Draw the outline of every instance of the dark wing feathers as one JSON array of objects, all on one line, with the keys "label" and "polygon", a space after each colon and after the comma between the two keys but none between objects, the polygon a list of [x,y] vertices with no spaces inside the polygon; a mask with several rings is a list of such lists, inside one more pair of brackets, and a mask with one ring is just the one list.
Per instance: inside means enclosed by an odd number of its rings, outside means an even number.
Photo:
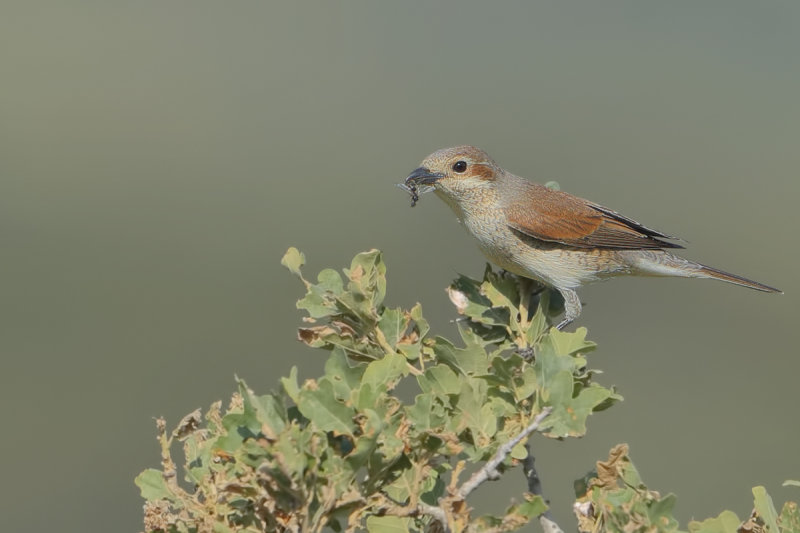
[{"label": "dark wing feathers", "polygon": [[604,207],[563,192],[549,189],[541,185],[526,182],[525,186],[515,190],[513,197],[507,199],[508,225],[515,230],[534,238],[580,248],[647,249],[682,248],[680,245],[662,240],[675,238],[666,234],[650,229],[631,219]]},{"label": "dark wing feathers", "polygon": [[632,219],[598,204],[591,203],[587,203],[588,206],[611,218],[623,223],[631,228],[635,229],[644,235],[669,239],[678,239],[678,237],[671,236],[647,227]]}]

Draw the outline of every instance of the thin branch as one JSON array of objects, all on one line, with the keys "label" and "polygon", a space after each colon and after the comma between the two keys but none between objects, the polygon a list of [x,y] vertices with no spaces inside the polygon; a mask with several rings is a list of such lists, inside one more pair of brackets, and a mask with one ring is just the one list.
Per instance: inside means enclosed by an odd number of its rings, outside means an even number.
[{"label": "thin branch", "polygon": [[[533,494],[542,497],[543,500],[547,501],[543,494],[541,480],[535,467],[535,458],[531,452],[530,446],[526,444],[527,455],[523,463],[523,471],[526,477],[529,491]],[[553,519],[552,515],[549,509],[539,516],[540,525],[545,533],[564,533],[563,531]]]},{"label": "thin branch", "polygon": [[421,502],[416,506],[419,513],[428,515],[439,522],[441,524],[443,533],[451,533],[446,514],[442,508],[437,506],[432,506]]},{"label": "thin branch", "polygon": [[423,502],[412,503],[408,505],[403,505],[395,500],[386,493],[381,492],[380,495],[391,503],[383,507],[387,515],[402,517],[427,515],[441,524],[443,533],[451,533],[446,513],[442,507],[427,504]]},{"label": "thin branch", "polygon": [[494,456],[480,469],[473,474],[468,481],[463,484],[457,493],[460,498],[464,499],[481,484],[490,479],[496,479],[499,475],[497,468],[506,458],[511,452],[514,447],[529,436],[532,432],[536,431],[541,423],[552,411],[552,407],[545,407],[533,420],[528,426],[516,436],[504,444],[500,446]]},{"label": "thin branch", "polygon": [[526,477],[529,491],[530,492],[535,495],[543,496],[541,481],[535,466],[535,458],[531,452],[530,446],[526,445],[527,456],[523,462],[523,471]]}]

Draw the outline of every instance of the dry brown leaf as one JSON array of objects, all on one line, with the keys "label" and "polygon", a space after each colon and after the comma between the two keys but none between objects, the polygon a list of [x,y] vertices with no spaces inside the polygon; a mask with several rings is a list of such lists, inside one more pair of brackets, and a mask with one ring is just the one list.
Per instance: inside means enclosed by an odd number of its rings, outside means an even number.
[{"label": "dry brown leaf", "polygon": [[446,291],[450,300],[454,305],[456,309],[459,314],[464,314],[465,310],[468,305],[469,301],[466,295],[462,292],[458,290],[451,287],[447,287]]},{"label": "dry brown leaf", "polygon": [[608,490],[617,487],[617,480],[622,466],[619,462],[626,461],[629,449],[628,445],[623,443],[613,447],[609,453],[609,457],[607,461],[599,461],[596,463],[597,471],[597,477],[591,481],[591,485],[600,487]]}]

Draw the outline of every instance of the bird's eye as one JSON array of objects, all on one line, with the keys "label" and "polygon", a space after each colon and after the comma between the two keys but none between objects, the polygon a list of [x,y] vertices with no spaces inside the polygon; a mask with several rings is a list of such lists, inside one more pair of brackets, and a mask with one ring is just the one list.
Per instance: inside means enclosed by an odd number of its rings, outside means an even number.
[{"label": "bird's eye", "polygon": [[455,172],[460,173],[462,173],[466,171],[467,167],[467,163],[462,160],[460,160],[453,164],[452,168]]}]

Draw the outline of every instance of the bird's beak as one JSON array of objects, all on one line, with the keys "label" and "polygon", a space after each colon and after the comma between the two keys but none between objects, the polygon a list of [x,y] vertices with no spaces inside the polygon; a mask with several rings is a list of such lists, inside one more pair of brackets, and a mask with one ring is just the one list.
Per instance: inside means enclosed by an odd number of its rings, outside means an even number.
[{"label": "bird's beak", "polygon": [[405,180],[405,184],[417,186],[422,185],[431,185],[444,176],[442,173],[434,173],[424,167],[419,167],[413,171]]}]

